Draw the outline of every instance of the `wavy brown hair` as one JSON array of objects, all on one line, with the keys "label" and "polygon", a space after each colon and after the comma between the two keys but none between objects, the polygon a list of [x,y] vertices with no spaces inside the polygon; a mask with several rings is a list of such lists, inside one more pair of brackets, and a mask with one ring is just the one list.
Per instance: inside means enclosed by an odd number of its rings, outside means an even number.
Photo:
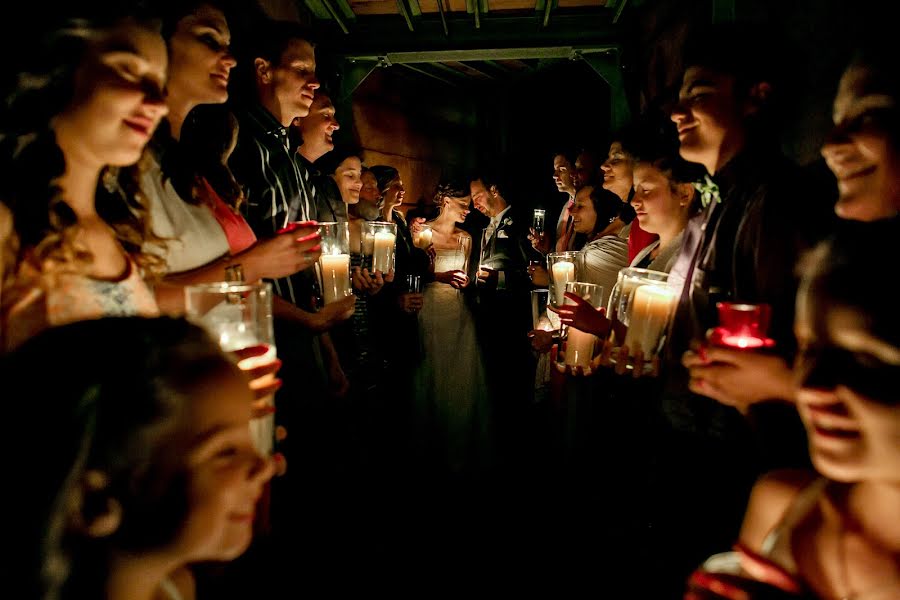
[{"label": "wavy brown hair", "polygon": [[[6,184],[1,200],[11,213],[14,236],[3,250],[5,286],[11,285],[20,264],[29,259],[41,270],[85,271],[92,261],[91,252],[74,241],[79,229],[75,213],[66,202],[58,182],[66,169],[65,157],[49,124],[73,101],[76,74],[89,50],[113,29],[128,20],[154,31],[159,31],[159,21],[136,3],[107,4],[95,13],[88,11],[82,17],[65,19],[50,30],[35,35],[36,50],[23,52],[19,60],[17,76],[3,93],[3,102],[0,108],[0,176]],[[139,165],[120,169],[106,168],[102,174],[95,199],[97,212],[114,231],[121,244],[146,277],[153,278],[163,271],[164,261],[141,250],[145,242],[156,240],[150,230],[148,208],[138,182],[141,169]]]}]

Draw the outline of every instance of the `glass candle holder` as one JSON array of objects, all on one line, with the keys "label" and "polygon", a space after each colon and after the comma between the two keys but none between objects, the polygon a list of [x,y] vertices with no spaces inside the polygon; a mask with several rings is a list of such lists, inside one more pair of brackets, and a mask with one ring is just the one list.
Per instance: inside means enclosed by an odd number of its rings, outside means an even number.
[{"label": "glass candle holder", "polygon": [[330,304],[352,294],[350,275],[349,230],[348,222],[319,222],[319,231],[321,241],[322,253],[319,259],[318,267],[323,304]]},{"label": "glass candle holder", "polygon": [[547,255],[547,268],[549,276],[550,304],[554,307],[561,306],[564,302],[564,295],[567,283],[577,281],[578,271],[576,264],[579,252],[569,251],[551,253]]},{"label": "glass candle holder", "polygon": [[741,349],[750,349],[771,347],[775,342],[766,336],[771,316],[771,307],[767,304],[755,304],[728,302],[717,302],[717,308],[719,319],[719,326],[715,328],[710,336],[710,343],[722,346]]},{"label": "glass candle holder", "polygon": [[[569,366],[589,367],[594,354],[595,347],[598,340],[597,336],[580,330],[569,325],[562,333],[564,356],[564,363]],[[602,286],[583,282],[568,282],[565,287],[565,291],[577,295],[597,310],[602,306],[603,292]],[[565,299],[565,304],[575,304],[568,299]]]},{"label": "glass candle holder", "polygon": [[397,233],[397,227],[395,223],[378,221],[363,222],[362,237],[362,253],[372,272],[380,271],[385,275],[394,269],[396,239]]},{"label": "glass candle holder", "polygon": [[549,290],[545,288],[540,289],[535,289],[531,290],[532,329],[549,330],[554,329],[551,324],[548,314],[547,308],[549,297]]}]

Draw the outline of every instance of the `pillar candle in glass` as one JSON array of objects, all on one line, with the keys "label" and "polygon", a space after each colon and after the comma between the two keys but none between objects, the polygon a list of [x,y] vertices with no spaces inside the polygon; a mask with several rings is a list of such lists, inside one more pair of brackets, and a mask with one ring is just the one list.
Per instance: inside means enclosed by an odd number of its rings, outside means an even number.
[{"label": "pillar candle in glass", "polygon": [[433,232],[431,225],[425,224],[421,224],[418,230],[413,237],[413,241],[415,246],[423,250],[428,248],[432,244]]},{"label": "pillar candle in glass", "polygon": [[627,327],[629,322],[628,317],[628,310],[629,304],[633,298],[633,292],[637,287],[646,283],[656,283],[666,286],[669,278],[668,273],[640,268],[624,268],[619,271],[616,282],[609,296],[607,307],[607,316],[612,321],[613,325],[611,334],[615,344],[623,344],[623,338],[621,332],[623,326]]},{"label": "pillar candle in glass", "polygon": [[319,222],[319,231],[321,238],[322,253],[319,259],[318,267],[323,304],[329,304],[352,294],[350,275],[349,232],[348,222]]},{"label": "pillar candle in glass", "polygon": [[624,343],[629,347],[629,353],[632,357],[638,349],[642,350],[645,361],[649,361],[656,357],[664,342],[669,323],[674,313],[677,297],[676,292],[662,285],[652,283],[645,283],[636,287],[633,291],[628,314],[628,328]]},{"label": "pillar candle in glass", "polygon": [[[598,338],[594,335],[569,326],[565,330],[564,341],[565,365],[572,366],[589,367],[592,359],[596,343]],[[594,284],[581,282],[568,282],[565,287],[565,292],[573,293],[587,302],[597,310],[602,306],[603,291],[602,286]],[[567,299],[566,299],[566,304],[575,304]]]},{"label": "pillar candle in glass", "polygon": [[396,223],[374,221],[363,223],[363,255],[371,257],[371,271],[380,271],[385,274],[394,269],[394,258],[397,229]]},{"label": "pillar candle in glass", "polygon": [[547,255],[547,268],[549,275],[550,302],[552,306],[557,307],[564,303],[564,299],[565,287],[567,283],[576,281],[577,275],[576,260],[577,262],[578,252],[569,251],[552,253]]}]

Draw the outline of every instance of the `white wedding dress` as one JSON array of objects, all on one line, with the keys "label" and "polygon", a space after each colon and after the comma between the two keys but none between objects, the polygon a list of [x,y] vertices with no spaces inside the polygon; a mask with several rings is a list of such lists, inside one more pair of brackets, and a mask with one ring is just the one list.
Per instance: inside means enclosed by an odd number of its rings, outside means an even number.
[{"label": "white wedding dress", "polygon": [[[476,336],[475,323],[463,292],[444,283],[430,282],[424,290],[424,305],[419,314],[419,328],[424,353],[416,378],[416,417],[419,441],[432,456],[454,472],[477,470],[490,463],[489,407],[483,362]],[[436,249],[435,273],[464,268],[464,257],[457,250]]]}]

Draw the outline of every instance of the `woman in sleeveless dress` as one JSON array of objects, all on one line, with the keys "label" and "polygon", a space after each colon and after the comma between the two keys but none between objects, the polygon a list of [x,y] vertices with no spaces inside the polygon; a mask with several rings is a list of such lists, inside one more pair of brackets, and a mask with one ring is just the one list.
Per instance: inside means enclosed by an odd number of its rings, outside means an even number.
[{"label": "woman in sleeveless dress", "polygon": [[425,286],[423,307],[418,315],[424,356],[417,373],[417,420],[427,448],[438,461],[453,472],[476,469],[485,463],[489,455],[488,430],[489,416],[484,367],[476,335],[474,319],[462,290],[470,284],[468,260],[472,244],[471,236],[456,225],[464,221],[469,211],[470,198],[466,187],[455,185],[441,185],[436,197],[436,204],[441,212],[431,223],[435,256],[434,280]]}]

